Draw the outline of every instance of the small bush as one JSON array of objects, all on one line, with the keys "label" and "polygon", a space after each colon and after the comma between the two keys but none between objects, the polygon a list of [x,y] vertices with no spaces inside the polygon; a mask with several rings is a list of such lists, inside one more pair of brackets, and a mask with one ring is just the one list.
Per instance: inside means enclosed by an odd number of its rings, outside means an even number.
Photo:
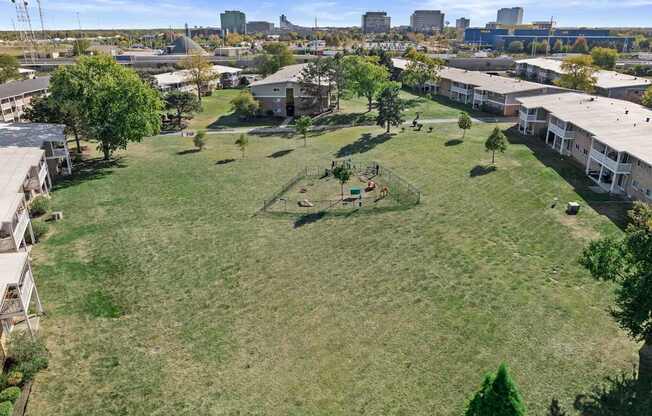
[{"label": "small bush", "polygon": [[0,392],[0,402],[3,402],[8,401],[12,403],[15,403],[19,397],[21,393],[21,389],[18,387],[13,386],[15,387],[10,387],[5,389]]},{"label": "small bush", "polygon": [[11,416],[13,412],[13,405],[10,401],[6,401],[1,403],[0,404],[0,416]]},{"label": "small bush", "polygon": [[8,373],[7,380],[7,385],[12,386],[17,386],[21,384],[23,380],[23,373],[19,371],[13,370]]},{"label": "small bush", "polygon": [[48,224],[43,221],[32,221],[32,228],[36,241],[32,243],[38,242],[46,235],[49,229],[49,228]]},{"label": "small bush", "polygon": [[37,196],[31,203],[30,208],[30,212],[33,216],[38,217],[43,215],[49,211],[50,205],[50,201],[47,197],[43,196]]},{"label": "small bush", "polygon": [[15,332],[10,335],[8,346],[8,356],[14,363],[13,369],[19,372],[22,372],[25,380],[30,380],[39,371],[48,367],[49,362],[47,349],[43,341],[39,338],[32,338],[28,332]]},{"label": "small bush", "polygon": [[199,130],[193,137],[193,142],[196,148],[200,151],[205,147],[205,140],[206,132],[203,130]]}]

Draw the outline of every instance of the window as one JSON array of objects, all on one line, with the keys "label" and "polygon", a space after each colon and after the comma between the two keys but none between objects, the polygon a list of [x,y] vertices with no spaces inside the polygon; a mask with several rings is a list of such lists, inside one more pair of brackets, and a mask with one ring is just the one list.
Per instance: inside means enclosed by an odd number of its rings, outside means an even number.
[{"label": "window", "polygon": [[280,89],[278,88],[274,88],[273,91],[276,92],[280,92]]},{"label": "window", "polygon": [[576,144],[575,145],[576,150],[579,150],[579,146],[580,145]]}]

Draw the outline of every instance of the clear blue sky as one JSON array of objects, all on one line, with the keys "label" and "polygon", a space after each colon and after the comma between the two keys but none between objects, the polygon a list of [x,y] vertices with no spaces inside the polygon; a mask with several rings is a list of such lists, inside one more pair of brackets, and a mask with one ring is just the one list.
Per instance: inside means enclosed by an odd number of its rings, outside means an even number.
[{"label": "clear blue sky", "polygon": [[[46,29],[73,29],[78,27],[76,13],[80,14],[81,25],[84,29],[103,28],[124,28],[181,27],[186,21],[191,26],[219,26],[219,12],[225,9],[237,9],[246,12],[248,20],[268,20],[278,25],[278,16],[284,12],[293,23],[313,26],[316,17],[320,26],[351,26],[360,24],[360,15],[367,10],[385,10],[392,16],[392,25],[409,24],[409,15],[416,9],[440,9],[446,13],[446,20],[454,24],[455,19],[462,16],[470,17],[473,27],[495,19],[497,7],[521,6],[525,8],[525,21],[549,20],[552,15],[561,26],[652,26],[652,0],[523,0],[517,3],[500,0],[329,0],[249,0],[227,1],[193,0],[41,0],[45,11]],[[12,29],[13,6],[9,0],[0,0],[0,29]],[[33,18],[37,21],[37,13],[33,11]],[[36,0],[30,0],[30,4],[36,4]]]}]

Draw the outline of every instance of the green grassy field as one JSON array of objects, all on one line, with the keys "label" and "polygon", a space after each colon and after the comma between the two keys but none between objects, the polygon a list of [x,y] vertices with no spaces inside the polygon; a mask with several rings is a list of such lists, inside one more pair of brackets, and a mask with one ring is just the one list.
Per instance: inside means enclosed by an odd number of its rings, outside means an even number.
[{"label": "green grassy field", "polygon": [[[494,125],[475,125],[462,142],[455,124],[440,124],[432,134],[407,131],[387,138],[375,127],[343,129],[309,138],[307,148],[300,140],[254,136],[243,161],[231,135],[209,135],[205,152],[193,152],[190,138],[156,137],[132,146],[109,166],[91,160],[56,191],[52,205],[65,213],[65,220],[53,225],[48,239],[34,249],[36,278],[48,313],[41,325],[52,355],[50,369],[38,375],[29,404],[29,414],[66,415],[246,415],[458,415],[486,372],[495,370],[501,361],[509,362],[532,415],[541,415],[554,395],[569,409],[576,395],[586,392],[603,377],[631,369],[637,348],[616,328],[607,311],[611,300],[610,285],[596,282],[576,263],[580,252],[590,239],[621,232],[604,213],[616,217],[622,212],[610,205],[584,203],[579,217],[565,216],[563,202],[599,198],[587,190],[583,174],[542,147],[535,151],[517,136],[505,155],[497,155],[497,170],[488,169],[483,143]],[[423,202],[410,210],[317,218],[314,222],[255,215],[264,200],[306,165],[326,165],[336,156],[379,161],[421,189]],[[551,203],[555,196],[562,202],[553,209]]]},{"label": "green grassy field", "polygon": [[190,129],[216,129],[234,127],[242,127],[249,126],[253,127],[279,124],[283,120],[267,117],[263,117],[244,122],[239,119],[237,115],[232,112],[230,101],[242,92],[238,89],[215,90],[211,96],[202,98],[202,102],[203,110],[190,121],[188,127]]}]

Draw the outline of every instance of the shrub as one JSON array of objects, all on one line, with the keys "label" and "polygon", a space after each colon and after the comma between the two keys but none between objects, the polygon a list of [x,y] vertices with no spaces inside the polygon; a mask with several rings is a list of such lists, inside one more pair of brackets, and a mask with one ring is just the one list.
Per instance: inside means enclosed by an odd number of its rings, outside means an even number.
[{"label": "shrub", "polygon": [[19,371],[10,371],[7,376],[7,385],[12,386],[17,386],[21,384],[23,380],[23,373]]},{"label": "shrub", "polygon": [[0,404],[0,416],[11,416],[13,412],[13,405],[10,401],[6,401],[1,403]]},{"label": "shrub", "polygon": [[39,371],[48,367],[48,352],[44,342],[39,338],[32,338],[29,333],[13,332],[10,337],[8,344],[8,355],[15,364],[13,368],[18,371],[23,373],[25,380],[29,380]]},{"label": "shrub", "polygon": [[48,198],[44,196],[37,196],[31,203],[30,207],[30,211],[32,215],[37,217],[46,214],[50,207],[50,202]]},{"label": "shrub", "polygon": [[[49,229],[49,228],[48,224],[43,221],[33,221],[32,224],[32,229],[37,243],[38,242],[42,239],[40,238],[44,237],[47,233]],[[31,242],[34,243],[36,242]]]},{"label": "shrub", "polygon": [[18,387],[14,386],[5,389],[0,392],[0,402],[4,402],[8,401],[12,403],[15,403],[19,397],[21,393],[21,389]]},{"label": "shrub", "polygon": [[196,148],[200,151],[205,147],[205,140],[206,132],[203,130],[199,130],[193,137],[193,142]]}]

